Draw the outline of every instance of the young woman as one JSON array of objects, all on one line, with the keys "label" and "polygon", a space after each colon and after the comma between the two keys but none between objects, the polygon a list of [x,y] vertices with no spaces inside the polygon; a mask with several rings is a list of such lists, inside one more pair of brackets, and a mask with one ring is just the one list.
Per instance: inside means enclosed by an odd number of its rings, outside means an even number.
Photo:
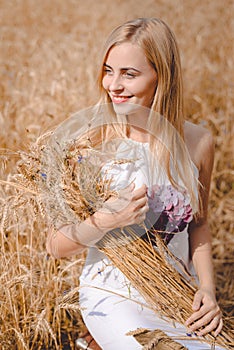
[{"label": "young woman", "polygon": [[[211,235],[207,222],[207,208],[214,153],[214,146],[212,137],[206,129],[184,120],[182,82],[179,53],[174,35],[164,22],[155,18],[140,18],[121,25],[111,33],[105,45],[99,80],[101,95],[100,105],[104,103],[110,103],[109,116],[103,128],[101,143],[114,135],[137,154],[137,159],[133,166],[120,165],[112,171],[115,187],[119,192],[119,198],[114,200],[110,198],[107,202],[114,210],[99,210],[88,219],[79,225],[64,225],[54,234],[49,237],[47,244],[48,252],[59,258],[79,254],[89,247],[84,268],[80,280],[80,301],[83,317],[88,329],[101,348],[105,350],[134,349],[141,349],[141,345],[131,336],[126,336],[127,332],[140,327],[152,329],[161,329],[169,335],[184,338],[187,332],[197,332],[197,340],[177,340],[189,349],[210,349],[209,345],[201,341],[199,337],[213,331],[216,337],[222,329],[222,314],[216,301],[211,252]],[[117,269],[97,247],[105,235],[112,230],[142,223],[147,217],[149,210],[157,195],[154,191],[155,184],[157,188],[168,188],[178,194],[181,188],[186,190],[183,199],[194,212],[193,220],[180,219],[180,226],[172,227],[170,236],[167,241],[168,247],[183,263],[189,271],[195,270],[199,284],[199,290],[195,293],[190,316],[185,325],[171,323],[159,317],[152,311],[139,305],[136,301],[144,301],[121,272]],[[148,159],[152,156],[154,160]]]}]

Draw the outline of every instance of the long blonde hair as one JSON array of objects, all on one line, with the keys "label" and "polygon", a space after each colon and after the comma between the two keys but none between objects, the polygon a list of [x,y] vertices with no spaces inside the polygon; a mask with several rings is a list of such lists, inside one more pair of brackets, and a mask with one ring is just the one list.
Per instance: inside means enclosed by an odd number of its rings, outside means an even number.
[{"label": "long blonde hair", "polygon": [[[103,55],[98,78],[98,84],[101,96],[99,104],[109,103],[111,107],[111,101],[109,96],[102,86],[103,72],[104,64],[111,49],[115,46],[128,42],[139,46],[144,52],[147,59],[157,73],[157,85],[156,90],[148,120],[147,130],[154,136],[160,140],[161,147],[160,148],[162,162],[168,176],[172,184],[178,188],[179,178],[190,195],[192,205],[196,212],[198,205],[197,189],[198,181],[194,173],[194,165],[191,160],[190,156],[184,143],[184,119],[183,96],[183,89],[180,58],[179,52],[175,37],[171,30],[165,22],[156,18],[139,18],[127,22],[113,30],[109,36],[104,46]],[[114,114],[113,110],[110,108],[107,124],[119,134],[126,134],[126,123],[123,122],[121,128],[120,117]],[[171,174],[171,165],[173,165],[177,175],[177,179]],[[150,143],[152,147],[155,145],[152,137]],[[120,127],[116,127],[116,122]]]}]

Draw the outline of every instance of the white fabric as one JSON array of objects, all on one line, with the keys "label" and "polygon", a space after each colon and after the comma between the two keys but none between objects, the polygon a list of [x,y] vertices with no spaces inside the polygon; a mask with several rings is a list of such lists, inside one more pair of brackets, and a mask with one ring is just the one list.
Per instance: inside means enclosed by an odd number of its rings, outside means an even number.
[{"label": "white fabric", "polygon": [[[94,247],[89,249],[84,268],[80,278],[80,305],[82,309],[82,315],[85,323],[90,332],[103,350],[135,350],[142,349],[142,346],[132,337],[125,334],[140,327],[151,329],[161,329],[170,336],[175,337],[186,337],[186,328],[180,324],[174,324],[170,321],[161,318],[148,308],[146,306],[144,300],[134,288],[130,284],[123,274],[108,260],[106,256]],[[103,168],[109,175],[113,176],[113,187],[118,190],[125,187],[134,180],[137,188],[144,184],[150,188],[155,184],[168,184],[169,182],[165,175],[161,173],[156,168],[154,173],[150,172],[149,161],[148,163],[149,151],[148,144],[137,143],[133,140],[132,145],[138,146],[129,149],[125,156],[136,159],[134,163],[118,164],[109,163]],[[188,233],[186,228],[183,232],[177,233],[169,243],[168,247],[179,259],[183,261],[187,268],[191,270],[191,263],[189,259]],[[176,340],[191,350],[201,350],[210,349],[210,345],[200,340],[192,340],[187,336],[188,340]],[[120,158],[124,157],[124,149],[121,149]],[[111,174],[107,171],[111,168]],[[198,175],[196,167],[195,169],[197,175]],[[216,347],[217,350],[222,348]]]},{"label": "white fabric", "polygon": [[[157,314],[144,306],[145,304],[144,300],[134,288],[130,284],[123,274],[115,267],[111,263],[106,256],[95,248],[90,248],[88,254],[83,272],[80,278],[80,303],[82,316],[87,327],[92,335],[103,350],[135,350],[142,349],[142,346],[135,340],[133,336],[127,336],[126,333],[141,327],[153,330],[158,329],[162,330],[172,337],[186,337],[187,329],[183,326],[161,318],[156,315]],[[175,340],[186,346],[190,350],[201,350],[210,349],[210,345],[202,341],[196,341],[187,336],[188,340]],[[217,345],[215,350],[222,350]]]}]

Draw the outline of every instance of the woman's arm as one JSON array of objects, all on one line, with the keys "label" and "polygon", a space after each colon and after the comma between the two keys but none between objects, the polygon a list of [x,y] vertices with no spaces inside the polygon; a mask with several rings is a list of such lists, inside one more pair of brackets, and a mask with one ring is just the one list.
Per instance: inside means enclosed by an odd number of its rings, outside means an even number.
[{"label": "woman's arm", "polygon": [[207,221],[208,202],[210,185],[214,156],[214,145],[212,136],[208,133],[204,134],[198,146],[197,157],[200,160],[199,165],[200,170],[199,174],[201,203],[202,205],[200,217],[195,220],[191,223],[189,228],[190,246],[190,251],[192,259],[199,281],[199,289],[195,295],[192,307],[193,313],[186,322],[186,325],[190,327],[191,331],[195,331],[203,326],[198,335],[204,335],[214,330],[215,337],[222,330],[222,317],[221,312],[216,300],[214,276],[212,258],[211,233]]},{"label": "woman's arm", "polygon": [[60,231],[56,231],[51,227],[49,230],[46,245],[46,249],[49,254],[58,259],[61,258],[69,257],[73,255],[81,254],[86,248],[87,247],[77,242],[73,241],[67,237],[61,232]]},{"label": "woman's arm", "polygon": [[145,185],[134,191],[134,184],[132,184],[125,189],[119,192],[118,198],[112,198],[107,201],[106,202],[103,208],[81,223],[77,224],[64,225],[57,231],[50,230],[49,233],[46,246],[48,252],[57,258],[66,257],[76,254],[80,254],[85,250],[87,246],[94,246],[107,232],[119,227],[124,227],[130,225],[142,223],[145,219],[146,213],[148,209],[147,189]]}]

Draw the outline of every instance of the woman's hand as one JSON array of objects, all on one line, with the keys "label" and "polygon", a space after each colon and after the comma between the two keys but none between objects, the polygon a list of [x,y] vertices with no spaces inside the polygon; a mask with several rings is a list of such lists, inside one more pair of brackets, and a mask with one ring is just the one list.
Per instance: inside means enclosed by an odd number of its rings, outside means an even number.
[{"label": "woman's hand", "polygon": [[192,307],[194,313],[190,316],[186,322],[186,324],[192,332],[196,332],[199,328],[197,335],[202,336],[213,331],[215,338],[219,334],[223,326],[222,315],[221,311],[218,305],[215,297],[215,293],[204,288],[200,288],[195,294]]},{"label": "woman's hand", "polygon": [[118,192],[118,197],[114,197],[107,200],[103,208],[101,209],[93,215],[95,221],[95,225],[104,232],[107,232],[113,229],[127,226],[135,224],[141,224],[145,220],[147,211],[149,210],[148,203],[147,191],[147,187],[144,185],[138,189],[134,191],[135,185],[132,183],[126,188]]},{"label": "woman's hand", "polygon": [[135,186],[132,184],[125,189],[120,191],[118,197],[114,197],[105,202],[105,206],[98,211],[83,222],[76,224],[63,225],[55,234],[52,231],[47,242],[47,248],[48,252],[58,258],[71,256],[72,254],[83,252],[86,246],[92,246],[103,237],[105,233],[113,229],[130,225],[142,223],[145,219],[148,206],[147,189],[145,185],[134,191]]}]

